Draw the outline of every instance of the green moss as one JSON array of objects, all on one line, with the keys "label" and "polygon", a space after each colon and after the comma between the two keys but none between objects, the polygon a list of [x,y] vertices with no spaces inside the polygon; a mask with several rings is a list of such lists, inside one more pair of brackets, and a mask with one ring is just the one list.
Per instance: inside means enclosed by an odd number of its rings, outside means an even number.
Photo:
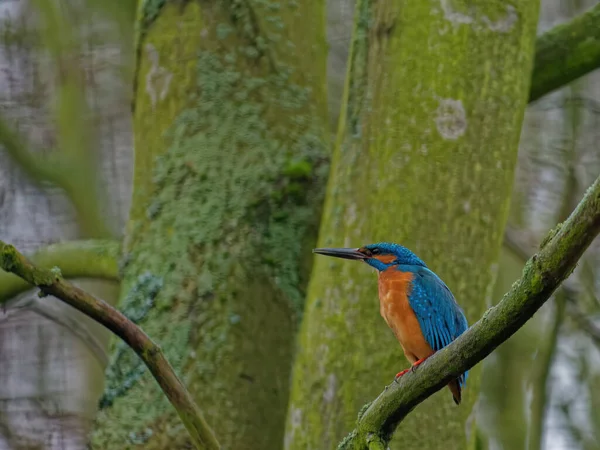
[{"label": "green moss", "polygon": [[18,264],[18,259],[16,250],[14,246],[0,243],[0,266],[4,271],[9,272],[13,272]]},{"label": "green moss", "polygon": [[[305,255],[310,253],[316,231],[322,188],[327,170],[326,113],[322,87],[311,84],[324,79],[325,49],[305,36],[320,36],[319,19],[304,30],[280,27],[305,11],[313,11],[317,3],[307,2],[295,7],[263,0],[245,1],[165,3],[144,39],[139,61],[135,122],[136,154],[134,200],[126,239],[122,307],[144,312],[139,324],[160,345],[172,365],[187,384],[225,448],[278,448],[281,443],[294,329],[293,315],[301,310],[306,277]],[[154,432],[143,445],[149,449],[176,445],[169,438],[181,424],[136,356],[116,345],[107,378],[109,399],[99,416],[99,429],[92,440],[96,448],[107,448],[137,437],[149,427]],[[164,97],[147,93],[157,88],[147,74],[159,72],[172,80]],[[297,41],[297,50],[292,52],[277,42]],[[177,437],[178,449],[186,445],[185,435]]]},{"label": "green moss", "polygon": [[350,450],[350,446],[355,435],[354,431],[344,437],[339,444],[337,448],[337,450]]},{"label": "green moss", "polygon": [[141,12],[141,16],[139,19],[139,25],[141,29],[142,34],[146,32],[150,26],[158,17],[162,8],[164,7],[168,0],[141,0],[139,8]]},{"label": "green moss", "polygon": [[14,274],[24,279],[30,284],[37,286],[48,286],[61,277],[60,269],[56,267],[49,269],[31,268],[27,267],[19,253],[14,246],[5,244],[0,241],[0,268],[6,272]]},{"label": "green moss", "polygon": [[[379,241],[395,241],[413,250],[447,283],[472,324],[483,313],[494,278],[507,215],[518,146],[519,132],[526,103],[536,24],[537,2],[526,0],[515,5],[519,25],[511,25],[511,10],[478,0],[471,10],[462,2],[451,2],[434,12],[427,2],[363,1],[358,3],[345,100],[348,104],[340,119],[341,127],[333,159],[318,246],[326,247],[357,246]],[[355,425],[356,414],[366,402],[375,398],[399,370],[408,367],[399,345],[378,312],[376,276],[361,264],[321,257],[315,259],[294,370],[291,403],[302,419],[294,423],[290,413],[286,432],[288,449],[331,448]],[[418,447],[422,449],[438,448],[440,442],[466,447],[466,424],[478,394],[479,370],[471,371],[461,406],[457,410],[446,388],[411,413],[390,442],[390,448]]]},{"label": "green moss", "polygon": [[372,24],[371,17],[371,1],[363,0],[357,3],[357,13],[353,37],[352,50],[350,54],[350,60],[349,67],[351,74],[348,78],[347,122],[348,122],[349,133],[356,138],[360,137],[361,130],[360,123],[360,114],[362,109],[365,105],[366,93],[368,89],[368,79],[369,29]]},{"label": "green moss", "polygon": [[363,405],[361,409],[359,410],[358,415],[358,421],[363,416],[365,412],[370,406],[372,402],[367,402],[367,403]]},{"label": "green moss", "polygon": [[532,83],[530,95],[530,101],[534,101],[554,90],[568,84],[572,81],[598,68],[600,57],[600,31],[597,26],[600,16],[600,5],[596,5],[567,23],[563,23],[553,28],[541,36],[536,44],[535,64],[532,76]]},{"label": "green moss", "polygon": [[[30,258],[35,265],[41,268],[54,267],[55,273],[49,277],[46,270],[34,272],[34,280],[39,284],[48,284],[54,281],[54,277],[58,275],[68,278],[86,277],[106,279],[117,281],[118,277],[117,270],[117,257],[120,247],[119,243],[115,241],[91,240],[89,241],[73,241],[54,244],[39,250],[34,254]],[[22,292],[31,289],[31,284],[6,272],[0,272],[0,303],[7,301]],[[13,264],[17,261],[9,251],[8,258],[3,264]]]},{"label": "green moss", "polygon": [[562,226],[562,223],[558,223],[554,228],[550,230],[544,238],[539,245],[539,249],[541,249],[559,232]]},{"label": "green moss", "polygon": [[[99,402],[100,409],[111,406],[115,399],[124,395],[146,371],[146,367],[142,361],[129,346],[120,340],[111,356],[111,360],[106,372],[104,393]],[[155,299],[163,286],[163,279],[155,276],[148,272],[144,272],[138,277],[137,281],[127,292],[120,306],[121,312],[133,322],[142,326],[144,320],[155,303]]]},{"label": "green moss", "polygon": [[34,269],[31,273],[31,278],[33,285],[42,287],[45,286],[49,286],[57,280],[61,278],[61,274],[60,269],[56,268],[53,270],[46,270]]},{"label": "green moss", "polygon": [[297,160],[289,162],[283,171],[284,176],[286,176],[292,179],[309,179],[313,169],[313,164],[306,160]]}]

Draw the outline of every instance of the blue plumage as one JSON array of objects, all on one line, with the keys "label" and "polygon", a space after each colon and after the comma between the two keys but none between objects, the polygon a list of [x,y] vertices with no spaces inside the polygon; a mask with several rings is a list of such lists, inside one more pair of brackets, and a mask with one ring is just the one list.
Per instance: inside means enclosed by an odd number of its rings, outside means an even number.
[{"label": "blue plumage", "polygon": [[[422,266],[411,266],[399,265],[399,270],[412,272],[414,276],[412,284],[412,290],[408,296],[410,305],[417,317],[426,341],[434,351],[438,351],[449,344],[468,329],[468,323],[466,317],[449,289],[438,276],[426,267]],[[469,372],[466,372],[458,379],[462,388],[465,383]]]},{"label": "blue plumage", "polygon": [[[396,266],[400,271],[413,273],[412,291],[409,295],[409,302],[417,317],[426,341],[435,352],[448,345],[465,331],[468,327],[468,323],[464,314],[450,290],[446,285],[435,273],[428,269],[425,263],[406,247],[393,243],[383,242],[364,246],[365,249],[383,255],[395,255],[395,260],[385,263],[376,258],[368,258],[365,262],[378,270],[383,271],[392,266]],[[458,380],[462,388],[465,383],[469,372],[465,372]]]},{"label": "blue plumage", "polygon": [[396,256],[396,260],[387,264],[385,264],[374,258],[365,260],[365,262],[378,270],[382,271],[392,265],[402,264],[403,265],[412,265],[426,267],[425,263],[411,251],[405,247],[398,244],[385,242],[371,244],[364,247],[367,250],[374,252],[379,252],[379,254],[388,254]]},{"label": "blue plumage", "polygon": [[[403,348],[405,354],[414,367],[420,364],[431,355],[449,344],[467,330],[468,324],[465,316],[450,290],[442,280],[427,267],[425,263],[406,247],[394,243],[382,242],[358,248],[325,248],[313,249],[315,253],[341,258],[361,261],[378,270],[380,305],[380,313],[395,334]],[[468,375],[468,371],[448,383],[456,405],[461,403],[461,389],[465,384]],[[406,369],[396,375],[396,379],[410,370]]]}]

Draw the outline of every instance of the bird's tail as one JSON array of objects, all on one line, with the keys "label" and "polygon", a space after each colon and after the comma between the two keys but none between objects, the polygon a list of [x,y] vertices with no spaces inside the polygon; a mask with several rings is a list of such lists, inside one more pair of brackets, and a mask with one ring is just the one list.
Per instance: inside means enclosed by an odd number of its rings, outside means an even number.
[{"label": "bird's tail", "polygon": [[456,379],[449,382],[448,386],[453,396],[454,401],[458,406],[461,402],[461,395],[462,389],[461,387],[458,379]]},{"label": "bird's tail", "polygon": [[448,383],[449,388],[452,393],[454,401],[457,405],[460,405],[461,401],[462,388],[466,385],[466,380],[468,376],[469,371],[466,371],[458,378]]}]

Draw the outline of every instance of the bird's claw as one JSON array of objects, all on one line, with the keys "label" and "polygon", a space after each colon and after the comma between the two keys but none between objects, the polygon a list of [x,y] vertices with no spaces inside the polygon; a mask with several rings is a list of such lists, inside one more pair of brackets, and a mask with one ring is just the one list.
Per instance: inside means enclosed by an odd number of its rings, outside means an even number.
[{"label": "bird's claw", "polygon": [[413,374],[414,373],[416,368],[417,367],[421,364],[427,359],[425,358],[423,358],[418,360],[411,366],[410,370]]},{"label": "bird's claw", "polygon": [[414,373],[417,366],[424,362],[426,358],[423,358],[418,360],[408,369],[406,369],[396,374],[396,375],[393,381],[397,383],[398,378],[402,377],[402,376],[408,372]]},{"label": "bird's claw", "polygon": [[406,369],[402,371],[398,373],[397,373],[394,379],[394,382],[398,383],[398,381],[396,381],[410,370],[411,369]]}]

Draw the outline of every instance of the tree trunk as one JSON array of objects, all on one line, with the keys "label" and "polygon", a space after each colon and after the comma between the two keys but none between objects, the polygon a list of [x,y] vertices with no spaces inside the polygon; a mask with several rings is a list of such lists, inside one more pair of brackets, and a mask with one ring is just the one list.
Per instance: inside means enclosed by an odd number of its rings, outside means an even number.
[{"label": "tree trunk", "polygon": [[334,135],[337,131],[339,117],[342,107],[343,94],[346,77],[348,56],[352,34],[354,7],[357,0],[326,0],[326,30],[328,47],[327,68],[328,108],[331,128]]},{"label": "tree trunk", "polygon": [[[415,251],[447,282],[472,324],[489,304],[509,204],[521,124],[528,93],[538,6],[534,0],[520,1],[514,6],[480,1],[468,8],[460,2],[443,1],[438,9],[425,2],[376,2],[362,1],[358,3],[344,113],[331,171],[319,246],[358,246],[383,240],[401,243]],[[347,261],[316,258],[300,338],[300,351],[295,365],[286,433],[286,449],[333,448],[352,427],[359,409],[392,381],[394,374],[409,365],[378,311],[376,276],[363,265]],[[479,370],[473,370],[468,380],[461,406],[457,407],[445,389],[421,405],[401,426],[392,442],[393,448],[436,448],[461,447],[474,437],[470,420],[479,387]]]},{"label": "tree trunk", "polygon": [[[281,446],[289,388],[295,312],[300,312],[316,232],[326,167],[328,129],[325,85],[326,57],[322,3],[314,1],[271,3],[256,0],[211,2],[145,1],[141,8],[134,117],[135,153],[134,194],[123,259],[124,277],[120,307],[138,320],[145,331],[157,341],[194,396],[224,449],[275,449]],[[107,385],[93,440],[94,448],[120,448],[142,443],[145,449],[186,448],[188,440],[175,413],[134,354],[117,343],[107,375]]]}]

